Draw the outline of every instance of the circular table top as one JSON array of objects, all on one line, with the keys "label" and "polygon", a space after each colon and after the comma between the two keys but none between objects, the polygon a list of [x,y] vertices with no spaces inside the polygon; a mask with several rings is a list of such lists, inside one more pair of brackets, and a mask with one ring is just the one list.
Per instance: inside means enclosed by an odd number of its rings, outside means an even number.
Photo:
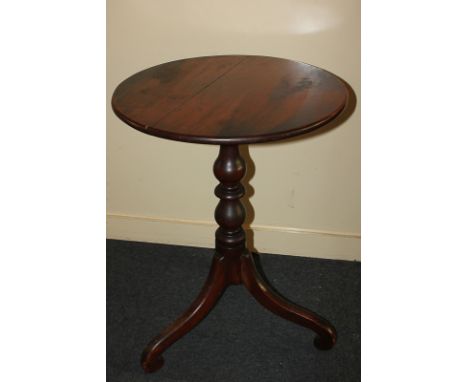
[{"label": "circular table top", "polygon": [[308,64],[279,58],[260,56],[230,55],[191,58],[168,62],[142,71],[123,81],[116,89],[112,98],[112,107],[117,116],[127,124],[147,134],[180,141],[216,144],[239,144],[265,142],[282,139],[309,132],[333,120],[345,107],[349,91],[345,84],[331,73]]}]

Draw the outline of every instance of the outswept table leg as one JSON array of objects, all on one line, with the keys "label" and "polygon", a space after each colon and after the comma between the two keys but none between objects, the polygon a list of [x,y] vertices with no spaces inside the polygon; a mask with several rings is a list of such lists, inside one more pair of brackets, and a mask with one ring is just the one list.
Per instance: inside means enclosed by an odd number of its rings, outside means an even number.
[{"label": "outswept table leg", "polygon": [[164,362],[162,354],[166,349],[200,323],[212,309],[223,293],[227,285],[226,260],[222,257],[215,255],[212,264],[210,272],[201,292],[196,299],[184,314],[180,317],[157,337],[152,340],[147,346],[143,352],[141,359],[141,364],[145,372],[153,372],[161,368]]},{"label": "outswept table leg", "polygon": [[241,278],[243,283],[256,300],[267,309],[276,314],[286,319],[313,330],[318,334],[314,342],[315,346],[323,351],[333,347],[337,338],[336,331],[332,325],[326,320],[315,313],[291,302],[290,302],[273,290],[259,272],[251,253],[247,252],[241,257]]}]

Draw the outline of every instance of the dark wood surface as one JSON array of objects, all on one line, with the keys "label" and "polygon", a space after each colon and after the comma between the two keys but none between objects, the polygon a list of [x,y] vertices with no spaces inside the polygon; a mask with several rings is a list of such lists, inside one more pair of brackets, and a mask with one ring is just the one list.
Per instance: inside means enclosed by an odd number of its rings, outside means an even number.
[{"label": "dark wood surface", "polygon": [[166,63],[142,71],[128,78],[117,87],[112,98],[112,109],[122,121],[147,134],[180,141],[216,144],[233,144],[265,142],[287,138],[309,132],[333,120],[345,107],[348,96],[348,89],[342,81],[331,73],[308,64],[279,58],[259,56],[232,55],[190,58]]},{"label": "dark wood surface", "polygon": [[221,145],[219,154],[213,168],[216,177],[220,182],[215,191],[216,196],[220,199],[215,211],[215,218],[219,226],[216,232],[216,249],[209,275],[199,295],[185,313],[180,316],[177,320],[149,343],[143,352],[141,359],[141,365],[146,372],[153,372],[161,368],[164,363],[162,355],[167,348],[191,330],[207,316],[228,286],[233,285],[243,284],[255,299],[266,308],[272,312],[286,319],[311,329],[318,334],[314,342],[315,346],[323,351],[333,347],[337,337],[335,329],[328,321],[311,311],[289,301],[273,289],[262,276],[252,255],[245,247],[245,233],[242,227],[245,217],[244,208],[240,200],[244,194],[244,188],[240,182],[246,171],[245,162],[241,156],[237,145]]}]

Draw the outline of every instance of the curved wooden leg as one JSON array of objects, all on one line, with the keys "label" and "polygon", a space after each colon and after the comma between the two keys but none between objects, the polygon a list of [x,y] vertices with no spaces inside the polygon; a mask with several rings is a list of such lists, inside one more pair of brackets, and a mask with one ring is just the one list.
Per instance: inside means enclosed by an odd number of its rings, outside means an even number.
[{"label": "curved wooden leg", "polygon": [[314,342],[315,346],[323,351],[333,347],[337,338],[336,331],[332,325],[326,320],[315,313],[288,301],[273,290],[259,273],[251,253],[245,253],[241,259],[241,274],[242,282],[257,301],[270,311],[286,319],[313,330],[318,334]]},{"label": "curved wooden leg", "polygon": [[225,259],[215,254],[212,264],[210,272],[201,292],[196,299],[184,314],[158,336],[149,343],[143,352],[141,359],[141,364],[145,372],[153,372],[161,368],[164,362],[161,355],[166,349],[196,326],[211,310],[221,296],[227,284],[226,279],[226,263]]}]

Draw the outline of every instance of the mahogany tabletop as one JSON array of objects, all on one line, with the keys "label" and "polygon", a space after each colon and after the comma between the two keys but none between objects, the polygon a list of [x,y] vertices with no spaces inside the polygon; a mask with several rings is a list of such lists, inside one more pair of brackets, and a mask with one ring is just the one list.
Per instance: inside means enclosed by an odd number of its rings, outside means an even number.
[{"label": "mahogany tabletop", "polygon": [[215,144],[240,144],[266,142],[287,138],[309,132],[326,124],[338,116],[345,107],[348,97],[348,89],[344,82],[329,72],[308,64],[274,57],[238,55],[189,58],[165,63],[142,71],[123,81],[116,89],[112,98],[112,108],[120,119],[131,126],[147,134],[180,141]]}]

